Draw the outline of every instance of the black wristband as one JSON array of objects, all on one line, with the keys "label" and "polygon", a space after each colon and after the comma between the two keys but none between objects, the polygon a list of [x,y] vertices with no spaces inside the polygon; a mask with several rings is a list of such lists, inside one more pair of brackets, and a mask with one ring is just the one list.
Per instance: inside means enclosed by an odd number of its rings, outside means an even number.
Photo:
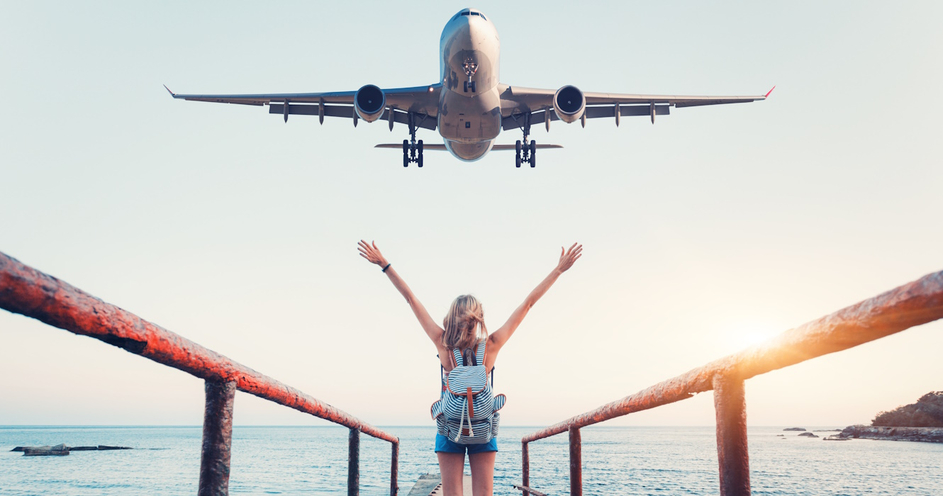
[{"label": "black wristband", "polygon": [[382,270],[382,271],[384,274],[391,265],[389,262]]}]

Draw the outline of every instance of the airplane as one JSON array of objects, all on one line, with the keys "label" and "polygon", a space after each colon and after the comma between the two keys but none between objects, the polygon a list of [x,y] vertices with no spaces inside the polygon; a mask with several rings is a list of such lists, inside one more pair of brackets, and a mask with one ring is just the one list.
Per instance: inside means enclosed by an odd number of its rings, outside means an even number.
[{"label": "airplane", "polygon": [[[519,169],[524,162],[535,168],[537,149],[561,147],[529,140],[531,126],[543,123],[548,132],[552,121],[579,122],[584,128],[587,119],[612,118],[618,127],[622,116],[650,116],[653,125],[656,115],[668,115],[670,106],[685,107],[750,102],[765,100],[773,90],[761,96],[685,96],[597,93],[584,92],[573,85],[565,85],[556,90],[517,87],[499,82],[500,41],[494,24],[479,10],[466,8],[455,14],[445,26],[440,39],[440,80],[425,86],[385,89],[369,83],[355,91],[308,93],[221,95],[177,94],[164,86],[173,98],[193,101],[268,106],[270,114],[281,114],[286,123],[290,114],[317,115],[322,125],[326,116],[352,119],[355,128],[361,118],[368,123],[386,119],[391,132],[396,123],[407,125],[409,136],[402,144],[404,168],[413,163],[423,167],[423,150],[447,150],[457,159],[468,162],[479,160],[492,150],[516,150],[515,164]],[[524,137],[513,145],[495,143],[500,131],[514,129],[522,131]],[[425,144],[415,137],[419,128],[439,132],[444,144]],[[399,148],[400,144],[379,144],[377,148]]]}]

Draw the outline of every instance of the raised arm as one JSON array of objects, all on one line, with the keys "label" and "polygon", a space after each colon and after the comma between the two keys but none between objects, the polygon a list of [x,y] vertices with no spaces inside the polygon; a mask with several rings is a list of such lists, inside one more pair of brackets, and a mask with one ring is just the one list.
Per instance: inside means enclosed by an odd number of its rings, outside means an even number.
[{"label": "raised arm", "polygon": [[511,337],[531,308],[546,292],[563,272],[567,270],[581,257],[582,245],[575,243],[567,250],[561,249],[561,254],[558,264],[548,276],[527,296],[525,300],[511,315],[505,324],[489,336],[489,343],[488,347],[489,355],[494,355],[507,341]]},{"label": "raised arm", "polygon": [[406,300],[423,329],[436,346],[440,347],[444,331],[433,319],[405,282],[382,254],[375,244],[361,240],[358,244],[358,250],[361,256],[371,263],[379,265],[395,287]]}]

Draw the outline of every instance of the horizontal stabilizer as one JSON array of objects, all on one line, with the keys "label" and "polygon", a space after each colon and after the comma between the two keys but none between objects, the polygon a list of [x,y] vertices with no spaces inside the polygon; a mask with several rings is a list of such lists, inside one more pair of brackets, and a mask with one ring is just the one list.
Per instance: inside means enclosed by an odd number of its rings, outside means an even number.
[{"label": "horizontal stabilizer", "polygon": [[[445,151],[446,149],[444,144],[427,144],[423,143],[423,150]],[[403,147],[402,143],[397,144],[379,144],[375,145],[375,148],[396,149],[402,149]]]},{"label": "horizontal stabilizer", "polygon": [[[499,150],[504,151],[509,150],[513,151],[516,150],[516,145],[512,144],[497,144],[492,147],[492,151]],[[554,149],[563,148],[562,145],[537,143],[536,146],[537,149]]]},{"label": "horizontal stabilizer", "polygon": [[[492,151],[500,150],[501,151],[512,151],[516,150],[516,145],[512,144],[497,144],[492,147]],[[423,143],[423,150],[445,151],[446,149],[444,144],[427,144]],[[400,143],[395,143],[391,144],[379,144],[375,145],[375,148],[391,149],[402,149],[403,145]],[[536,149],[546,149],[563,148],[562,145],[552,144],[546,144],[536,143]]]}]

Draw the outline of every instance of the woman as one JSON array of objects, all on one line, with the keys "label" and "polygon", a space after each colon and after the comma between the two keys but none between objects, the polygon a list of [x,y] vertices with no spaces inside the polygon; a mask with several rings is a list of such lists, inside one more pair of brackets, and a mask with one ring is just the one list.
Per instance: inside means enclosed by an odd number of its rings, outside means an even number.
[{"label": "woman", "polygon": [[[452,350],[474,349],[481,340],[486,340],[484,362],[486,371],[490,375],[498,354],[532,307],[554,283],[561,274],[570,268],[581,255],[582,246],[575,243],[567,250],[561,249],[561,256],[556,267],[527,297],[500,328],[489,335],[484,324],[482,305],[471,295],[462,295],[455,299],[441,326],[436,323],[374,243],[369,244],[362,240],[357,244],[360,255],[370,262],[379,265],[399,292],[403,295],[426,334],[437,348],[441,364],[447,375],[456,365]],[[493,487],[493,472],[497,447],[495,438],[486,444],[459,444],[438,433],[435,444],[445,496],[458,496],[462,494],[464,458],[467,450],[472,474],[473,496],[491,496]]]}]

